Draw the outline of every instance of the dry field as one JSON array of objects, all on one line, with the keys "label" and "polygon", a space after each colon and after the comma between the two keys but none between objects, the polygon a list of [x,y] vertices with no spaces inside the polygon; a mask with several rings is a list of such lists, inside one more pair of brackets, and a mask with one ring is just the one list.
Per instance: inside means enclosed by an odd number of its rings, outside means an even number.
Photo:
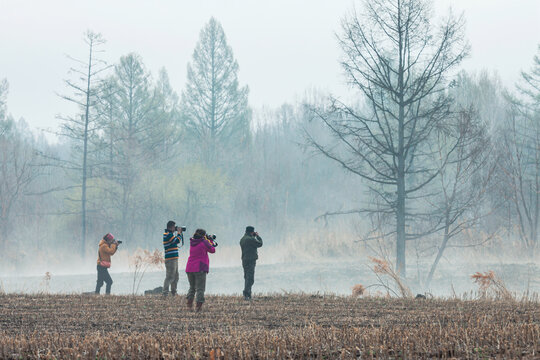
[{"label": "dry field", "polygon": [[85,359],[206,358],[214,359],[337,358],[488,358],[540,358],[540,306],[538,302],[435,300],[415,300],[339,297],[311,295],[281,295],[260,297],[251,302],[246,302],[237,297],[209,296],[202,313],[187,312],[182,297],[164,299],[160,297],[32,295],[0,295],[0,358],[81,358]]}]

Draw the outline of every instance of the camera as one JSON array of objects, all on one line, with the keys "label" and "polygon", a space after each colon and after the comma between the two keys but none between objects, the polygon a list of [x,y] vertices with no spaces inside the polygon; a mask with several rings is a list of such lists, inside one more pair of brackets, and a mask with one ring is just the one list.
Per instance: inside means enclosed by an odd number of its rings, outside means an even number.
[{"label": "camera", "polygon": [[188,228],[184,226],[178,227],[177,225],[175,228],[176,231],[182,230],[180,231],[185,232],[187,229]]},{"label": "camera", "polygon": [[210,242],[213,247],[217,247],[218,245],[218,244],[215,240],[217,236],[215,234],[209,235],[211,234],[207,234],[206,236],[209,241],[210,239]]},{"label": "camera", "polygon": [[117,240],[116,242],[117,244],[121,244],[124,242],[120,240]]}]

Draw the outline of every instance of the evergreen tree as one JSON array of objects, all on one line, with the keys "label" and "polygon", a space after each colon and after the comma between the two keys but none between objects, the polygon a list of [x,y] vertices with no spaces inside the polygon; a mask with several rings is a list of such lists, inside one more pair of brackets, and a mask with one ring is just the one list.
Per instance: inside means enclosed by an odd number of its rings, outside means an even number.
[{"label": "evergreen tree", "polygon": [[248,86],[240,87],[238,80],[238,64],[233,55],[232,49],[227,43],[226,36],[220,23],[212,17],[208,24],[201,30],[200,37],[193,54],[192,62],[188,64],[187,83],[186,88],[182,94],[182,110],[185,124],[189,132],[199,141],[208,143],[201,155],[208,164],[215,164],[218,147],[228,146],[240,143],[247,138],[249,131]]}]

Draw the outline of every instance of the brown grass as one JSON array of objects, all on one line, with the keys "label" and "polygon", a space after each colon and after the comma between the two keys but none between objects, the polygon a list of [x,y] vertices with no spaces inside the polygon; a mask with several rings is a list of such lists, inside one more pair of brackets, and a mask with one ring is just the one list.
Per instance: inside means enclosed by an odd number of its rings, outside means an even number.
[{"label": "brown grass", "polygon": [[507,288],[503,280],[496,275],[494,271],[491,270],[483,273],[477,271],[475,274],[471,275],[471,279],[479,286],[479,292],[480,298],[484,299],[490,297],[498,298],[506,300],[512,300],[516,298],[512,294]]},{"label": "brown grass", "polygon": [[386,287],[390,291],[394,292],[394,290],[388,287],[382,280],[380,276],[386,276],[392,280],[396,286],[399,292],[395,294],[403,298],[412,298],[413,296],[412,292],[409,288],[403,281],[399,275],[399,274],[395,272],[392,265],[388,263],[388,261],[379,258],[369,257],[370,261],[374,264],[372,270],[380,281],[380,285]]},{"label": "brown grass", "polygon": [[186,311],[183,297],[168,298],[135,296],[100,296],[0,295],[0,358],[50,358],[113,359],[121,358],[138,359],[154,358],[165,359],[229,359],[380,358],[485,358],[490,357],[513,358],[537,358],[540,353],[540,307],[537,302],[475,301],[453,301],[339,297],[312,295],[267,296],[247,302],[237,297],[208,296],[202,313]]},{"label": "brown grass", "polygon": [[353,286],[352,291],[352,296],[357,297],[362,296],[364,293],[366,289],[363,285],[359,284],[357,284]]},{"label": "brown grass", "polygon": [[41,286],[42,288],[42,292],[46,294],[49,292],[50,286],[50,282],[52,278],[52,274],[51,273],[47,271],[42,279]]}]

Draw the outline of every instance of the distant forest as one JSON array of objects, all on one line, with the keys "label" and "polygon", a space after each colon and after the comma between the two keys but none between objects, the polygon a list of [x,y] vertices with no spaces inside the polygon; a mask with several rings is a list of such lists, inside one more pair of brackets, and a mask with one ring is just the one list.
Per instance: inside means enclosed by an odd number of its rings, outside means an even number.
[{"label": "distant forest", "polygon": [[79,111],[60,115],[59,143],[49,143],[43,135],[38,136],[17,114],[10,114],[7,99],[9,77],[0,81],[0,246],[3,256],[0,271],[13,271],[33,263],[63,263],[63,258],[94,259],[98,240],[109,231],[124,241],[125,249],[160,248],[160,235],[168,219],[188,227],[188,233],[200,226],[222,238],[221,246],[236,246],[246,225],[254,225],[270,244],[295,251],[291,243],[302,242],[302,252],[328,247],[327,256],[355,255],[351,249],[332,249],[337,244],[363,245],[374,252],[391,249],[388,256],[402,275],[406,275],[407,259],[415,254],[429,263],[428,284],[446,250],[454,248],[507,249],[532,260],[538,252],[540,149],[540,57],[533,58],[531,70],[523,72],[515,87],[505,88],[495,73],[467,73],[459,67],[471,49],[463,34],[464,18],[430,19],[429,2],[410,0],[395,8],[388,1],[376,0],[343,17],[337,40],[343,52],[340,59],[351,96],[344,100],[323,92],[307,91],[302,102],[288,103],[273,109],[251,109],[248,84],[238,83],[240,68],[220,23],[214,17],[204,26],[187,69],[187,81],[182,89],[172,89],[166,69],[150,74],[137,52],[126,54],[110,65],[103,60],[107,47],[106,36],[92,31],[85,32],[81,46],[87,50],[86,58],[72,58],[72,67],[66,70],[64,91],[59,95]]}]

